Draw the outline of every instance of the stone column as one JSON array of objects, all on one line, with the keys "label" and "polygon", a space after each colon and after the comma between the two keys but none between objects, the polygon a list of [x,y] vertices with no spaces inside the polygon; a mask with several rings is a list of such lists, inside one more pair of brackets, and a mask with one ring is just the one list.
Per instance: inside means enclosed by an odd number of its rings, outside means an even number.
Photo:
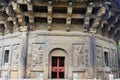
[{"label": "stone column", "polygon": [[18,63],[19,63],[18,70],[18,78],[20,79],[25,78],[26,72],[26,66],[27,54],[28,40],[28,35],[27,26],[21,26],[20,29],[21,34],[20,37],[20,41],[21,39],[20,43],[21,49],[19,56]]},{"label": "stone column", "polygon": [[89,43],[90,57],[90,66],[91,68],[92,78],[95,78],[96,76],[96,68],[95,65],[96,67],[95,62],[96,64],[95,59],[95,52],[96,46],[95,37],[93,33],[91,33],[89,37]]}]

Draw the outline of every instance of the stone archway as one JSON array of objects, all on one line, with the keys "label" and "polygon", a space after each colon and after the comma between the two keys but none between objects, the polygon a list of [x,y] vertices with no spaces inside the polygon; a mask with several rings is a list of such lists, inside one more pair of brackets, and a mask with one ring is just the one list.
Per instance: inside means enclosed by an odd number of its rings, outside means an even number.
[{"label": "stone archway", "polygon": [[49,75],[50,77],[48,78],[53,79],[66,79],[67,77],[67,70],[68,72],[67,68],[68,70],[67,66],[67,62],[68,64],[67,59],[67,53],[64,49],[58,48],[56,48],[52,50],[51,51],[49,55]]}]

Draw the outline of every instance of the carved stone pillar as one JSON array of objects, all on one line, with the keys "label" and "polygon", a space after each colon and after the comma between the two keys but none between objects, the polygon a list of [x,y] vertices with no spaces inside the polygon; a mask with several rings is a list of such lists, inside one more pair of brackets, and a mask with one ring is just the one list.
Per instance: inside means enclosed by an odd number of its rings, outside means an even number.
[{"label": "carved stone pillar", "polygon": [[21,26],[20,29],[21,34],[20,39],[21,41],[20,42],[21,50],[19,55],[18,64],[19,62],[18,71],[18,75],[19,79],[25,78],[26,74],[26,66],[27,54],[28,40],[28,36],[27,27],[25,26]]},{"label": "carved stone pillar", "polygon": [[90,70],[92,77],[90,78],[95,78],[96,76],[96,66],[95,62],[96,64],[95,59],[95,55],[96,45],[94,33],[91,33],[89,36],[89,43],[90,57],[90,64],[91,70]]}]

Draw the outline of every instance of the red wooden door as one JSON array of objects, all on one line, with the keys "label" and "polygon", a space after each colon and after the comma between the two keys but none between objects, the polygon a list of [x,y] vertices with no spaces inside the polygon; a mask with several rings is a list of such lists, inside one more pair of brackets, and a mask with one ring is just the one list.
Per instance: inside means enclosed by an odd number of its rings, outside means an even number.
[{"label": "red wooden door", "polygon": [[52,73],[51,77],[54,79],[64,79],[65,68],[64,64],[65,65],[64,63],[65,57],[52,57],[52,66],[51,75]]}]

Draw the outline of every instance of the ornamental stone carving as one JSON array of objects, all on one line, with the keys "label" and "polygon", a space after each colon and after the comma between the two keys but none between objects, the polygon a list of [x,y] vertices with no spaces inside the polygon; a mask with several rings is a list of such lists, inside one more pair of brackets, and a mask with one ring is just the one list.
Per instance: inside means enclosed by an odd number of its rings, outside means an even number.
[{"label": "ornamental stone carving", "polygon": [[116,52],[113,48],[111,51],[112,59],[112,67],[116,67]]},{"label": "ornamental stone carving", "polygon": [[43,64],[43,56],[45,47],[44,44],[33,44],[32,47],[32,65],[33,67],[38,66],[42,66]]},{"label": "ornamental stone carving", "polygon": [[96,46],[96,63],[97,67],[102,67],[102,47]]},{"label": "ornamental stone carving", "polygon": [[84,45],[73,45],[73,66],[82,67],[84,67]]},{"label": "ornamental stone carving", "polygon": [[12,60],[12,64],[13,66],[17,66],[18,64],[18,57],[20,50],[20,45],[14,45],[13,47],[13,51]]}]

